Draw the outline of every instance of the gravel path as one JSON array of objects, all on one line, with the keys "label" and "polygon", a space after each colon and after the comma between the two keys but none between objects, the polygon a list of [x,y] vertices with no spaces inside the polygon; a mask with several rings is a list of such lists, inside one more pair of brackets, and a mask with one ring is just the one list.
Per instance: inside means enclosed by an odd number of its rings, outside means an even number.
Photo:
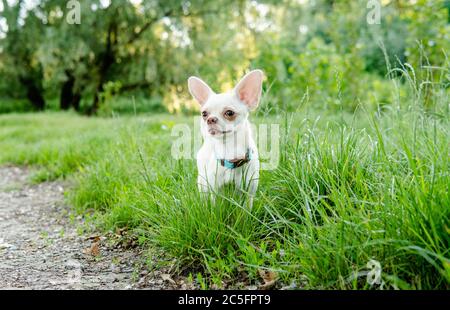
[{"label": "gravel path", "polygon": [[169,288],[173,280],[161,271],[148,273],[143,266],[142,256],[136,247],[111,246],[111,239],[103,236],[85,236],[76,232],[82,222],[82,218],[70,214],[63,198],[64,184],[60,182],[49,182],[31,186],[28,181],[28,172],[25,168],[11,167],[0,167],[0,289],[133,289],[137,288],[158,289]]}]

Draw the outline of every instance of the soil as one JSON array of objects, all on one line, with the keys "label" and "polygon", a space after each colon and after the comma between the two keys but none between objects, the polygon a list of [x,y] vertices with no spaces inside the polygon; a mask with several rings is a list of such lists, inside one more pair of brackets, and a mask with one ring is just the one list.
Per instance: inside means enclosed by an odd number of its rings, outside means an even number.
[{"label": "soil", "polygon": [[0,167],[0,289],[163,289],[190,288],[183,280],[173,281],[167,270],[159,268],[149,268],[148,256],[142,254],[142,248],[135,246],[123,246],[114,241],[124,239],[117,236],[121,231],[104,235],[83,235],[80,230],[84,223],[83,217],[73,213],[63,198],[66,184],[60,181],[35,184],[29,182],[29,169],[21,167]]}]

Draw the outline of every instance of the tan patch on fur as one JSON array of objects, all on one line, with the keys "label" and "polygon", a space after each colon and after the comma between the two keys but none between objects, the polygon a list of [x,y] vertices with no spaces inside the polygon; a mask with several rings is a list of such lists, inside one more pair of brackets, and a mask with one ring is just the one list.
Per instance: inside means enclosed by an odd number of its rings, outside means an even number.
[{"label": "tan patch on fur", "polygon": [[[238,114],[234,111],[228,108],[224,109],[224,110],[222,114],[226,120],[230,121],[234,121],[237,118]],[[235,113],[231,116],[229,116],[225,113],[229,110],[230,110],[234,112]]]}]

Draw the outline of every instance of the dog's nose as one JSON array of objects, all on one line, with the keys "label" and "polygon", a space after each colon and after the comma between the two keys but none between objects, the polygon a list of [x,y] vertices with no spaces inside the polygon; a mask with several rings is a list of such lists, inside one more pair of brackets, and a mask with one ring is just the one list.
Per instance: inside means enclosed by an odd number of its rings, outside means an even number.
[{"label": "dog's nose", "polygon": [[207,119],[207,123],[208,125],[215,124],[217,123],[218,119],[217,117],[210,117]]}]

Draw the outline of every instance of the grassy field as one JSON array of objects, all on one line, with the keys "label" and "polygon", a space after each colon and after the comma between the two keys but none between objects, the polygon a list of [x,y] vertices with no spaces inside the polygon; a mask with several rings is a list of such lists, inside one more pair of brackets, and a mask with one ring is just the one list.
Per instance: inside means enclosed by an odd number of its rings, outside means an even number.
[{"label": "grassy field", "polygon": [[[280,164],[276,170],[262,172],[259,191],[251,211],[244,206],[241,198],[230,194],[227,189],[219,193],[215,203],[201,201],[196,189],[196,168],[194,160],[176,160],[171,157],[171,128],[178,123],[193,125],[192,117],[167,115],[88,118],[69,113],[15,114],[0,116],[0,164],[31,165],[36,168],[32,181],[38,182],[60,178],[68,178],[74,185],[66,195],[76,211],[88,215],[98,228],[105,230],[126,226],[137,237],[142,247],[159,250],[166,257],[177,259],[177,272],[191,275],[203,288],[254,285],[263,283],[260,275],[264,272],[270,278],[277,278],[277,287],[286,286],[311,289],[368,289],[372,288],[429,289],[448,289],[450,285],[450,163],[449,158],[450,112],[444,99],[431,110],[412,105],[377,113],[359,110],[355,113],[312,111],[304,107],[295,114],[253,118],[255,122],[279,123],[282,129]],[[382,281],[372,286],[366,281],[371,259],[380,263]]]}]

